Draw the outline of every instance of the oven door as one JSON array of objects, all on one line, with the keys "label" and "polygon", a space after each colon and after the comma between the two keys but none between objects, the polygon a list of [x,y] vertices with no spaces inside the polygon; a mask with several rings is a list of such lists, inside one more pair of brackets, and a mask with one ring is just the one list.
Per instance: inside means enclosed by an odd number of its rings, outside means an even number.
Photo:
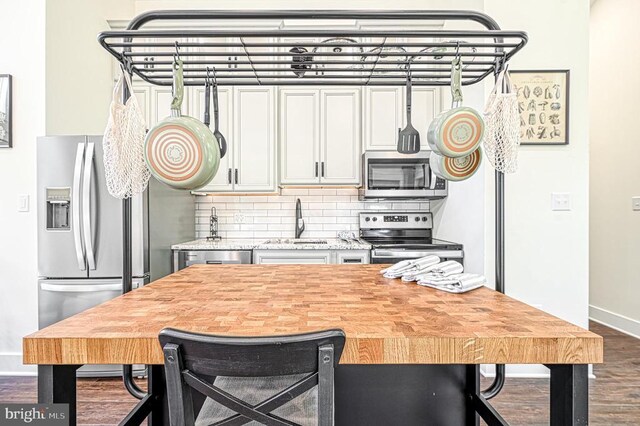
[{"label": "oven door", "polygon": [[454,260],[459,262],[464,265],[463,258],[464,260],[463,251],[461,250],[421,250],[389,249],[372,249],[371,256],[371,264],[393,264],[405,260],[411,260],[430,255],[435,255],[440,257],[441,261]]},{"label": "oven door", "polygon": [[429,165],[428,150],[415,155],[405,155],[394,152],[368,152],[364,154],[363,165],[363,183],[364,189],[362,198],[367,199],[428,199],[441,198],[447,195],[446,182],[432,174]]}]

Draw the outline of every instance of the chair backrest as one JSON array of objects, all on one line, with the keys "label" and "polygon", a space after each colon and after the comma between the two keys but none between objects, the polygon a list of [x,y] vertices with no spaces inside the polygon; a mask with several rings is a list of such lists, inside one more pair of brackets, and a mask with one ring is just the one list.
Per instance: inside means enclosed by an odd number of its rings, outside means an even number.
[{"label": "chair backrest", "polygon": [[[160,332],[159,338],[164,354],[170,421],[172,426],[192,426],[195,422],[191,388],[199,392],[237,413],[219,423],[226,425],[242,425],[254,420],[263,424],[277,426],[290,426],[295,424],[272,414],[272,411],[317,385],[318,389],[318,426],[333,426],[333,395],[334,367],[339,361],[345,342],[345,336],[342,330],[330,330],[294,335],[259,337],[232,337],[201,334],[167,328]],[[269,398],[255,405],[249,404],[231,395],[213,384],[213,380],[218,376],[245,377],[260,377],[294,375],[305,374],[305,377]]]}]

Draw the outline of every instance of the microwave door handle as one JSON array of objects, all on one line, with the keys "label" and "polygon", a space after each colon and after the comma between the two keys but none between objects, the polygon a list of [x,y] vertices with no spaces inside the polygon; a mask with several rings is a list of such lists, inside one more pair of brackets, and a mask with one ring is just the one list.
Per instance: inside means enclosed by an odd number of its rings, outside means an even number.
[{"label": "microwave door handle", "polygon": [[430,179],[429,184],[429,189],[434,190],[435,190],[436,185],[437,177],[430,167],[429,168]]},{"label": "microwave door handle", "polygon": [[91,227],[91,180],[93,172],[93,161],[95,144],[92,142],[87,144],[87,150],[84,162],[83,193],[83,204],[82,208],[83,216],[83,231],[88,268],[91,270],[96,270],[94,247],[93,249],[93,235]]},{"label": "microwave door handle", "polygon": [[81,206],[80,201],[81,179],[82,170],[85,151],[85,143],[78,143],[77,148],[73,176],[71,203],[72,227],[75,248],[78,266],[80,270],[84,271],[86,268],[86,264],[85,253],[81,233]]}]

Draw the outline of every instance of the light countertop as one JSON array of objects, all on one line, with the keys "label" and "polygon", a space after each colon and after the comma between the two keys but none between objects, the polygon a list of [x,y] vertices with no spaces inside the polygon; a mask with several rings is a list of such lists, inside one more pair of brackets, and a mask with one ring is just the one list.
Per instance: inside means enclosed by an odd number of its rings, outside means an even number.
[{"label": "light countertop", "polygon": [[[261,250],[367,250],[371,249],[371,245],[367,243],[357,242],[348,242],[335,238],[304,238],[296,240],[285,238],[276,238],[268,239],[265,238],[261,239],[224,239],[216,241],[209,241],[202,239],[172,245],[172,250],[250,250],[254,249]],[[317,241],[326,241],[326,243],[320,243]]]}]

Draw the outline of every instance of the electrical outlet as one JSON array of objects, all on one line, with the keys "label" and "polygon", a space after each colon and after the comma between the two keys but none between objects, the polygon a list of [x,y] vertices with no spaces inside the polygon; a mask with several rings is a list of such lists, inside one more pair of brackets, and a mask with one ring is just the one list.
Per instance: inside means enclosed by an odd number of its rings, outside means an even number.
[{"label": "electrical outlet", "polygon": [[243,213],[234,213],[233,217],[234,219],[234,223],[243,223],[245,219],[245,217]]},{"label": "electrical outlet", "polygon": [[640,211],[640,196],[636,196],[632,197],[632,210],[635,211]]},{"label": "electrical outlet", "polygon": [[551,193],[551,211],[571,211],[571,193]]},{"label": "electrical outlet", "polygon": [[28,212],[29,210],[29,195],[27,194],[20,194],[18,197],[18,209],[17,207],[18,212]]}]

